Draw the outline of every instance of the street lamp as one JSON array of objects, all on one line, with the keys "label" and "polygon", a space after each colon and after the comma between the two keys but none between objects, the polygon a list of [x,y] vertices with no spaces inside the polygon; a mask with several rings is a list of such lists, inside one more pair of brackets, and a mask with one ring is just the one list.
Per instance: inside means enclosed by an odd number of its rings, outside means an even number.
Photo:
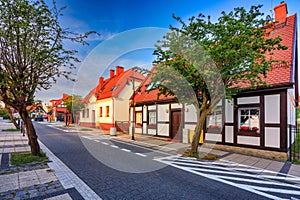
[{"label": "street lamp", "polygon": [[135,140],[134,136],[135,130],[135,105],[134,100],[136,93],[135,88],[136,90],[135,85],[135,83],[134,78],[136,77],[130,76],[131,80],[129,82],[128,78],[126,84],[129,85],[130,85],[130,82],[132,82],[132,89],[133,93],[132,98],[133,112],[133,116],[132,114],[133,118],[131,128],[132,137],[130,138],[133,140]]}]

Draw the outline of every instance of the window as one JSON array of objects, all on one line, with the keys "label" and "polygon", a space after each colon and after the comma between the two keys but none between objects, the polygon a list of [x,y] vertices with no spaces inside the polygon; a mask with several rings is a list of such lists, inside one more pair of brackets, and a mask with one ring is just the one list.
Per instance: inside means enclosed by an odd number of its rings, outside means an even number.
[{"label": "window", "polygon": [[222,126],[222,106],[216,106],[213,111],[212,114],[207,116],[207,128],[221,128]]},{"label": "window", "polygon": [[85,109],[83,109],[82,114],[82,118],[85,118]]},{"label": "window", "polygon": [[136,112],[135,117],[135,123],[138,125],[142,125],[142,112]]},{"label": "window", "polygon": [[89,109],[87,109],[86,112],[87,118],[89,118]]},{"label": "window", "polygon": [[242,132],[252,132],[257,133],[259,129],[260,120],[259,115],[260,113],[259,108],[241,108],[237,111],[239,111],[239,131]]},{"label": "window", "polygon": [[109,106],[106,106],[106,117],[109,117]]},{"label": "window", "polygon": [[119,85],[115,85],[114,87],[113,85],[110,91],[113,91],[117,89]]},{"label": "window", "polygon": [[100,117],[104,116],[103,115],[103,109],[104,108],[100,107]]},{"label": "window", "polygon": [[155,125],[156,123],[156,111],[149,111],[149,119],[148,124],[151,125]]},{"label": "window", "polygon": [[155,89],[159,86],[160,82],[155,82],[157,83],[150,82],[152,83],[148,84],[146,90],[147,92]]}]

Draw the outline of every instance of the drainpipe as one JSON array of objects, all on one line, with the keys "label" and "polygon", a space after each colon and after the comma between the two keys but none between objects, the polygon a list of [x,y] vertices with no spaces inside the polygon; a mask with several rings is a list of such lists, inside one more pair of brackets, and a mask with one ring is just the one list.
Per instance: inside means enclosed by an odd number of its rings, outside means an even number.
[{"label": "drainpipe", "polygon": [[114,97],[112,97],[112,117],[113,127],[110,128],[110,135],[112,136],[116,136],[116,129],[114,119],[115,112],[114,111]]}]

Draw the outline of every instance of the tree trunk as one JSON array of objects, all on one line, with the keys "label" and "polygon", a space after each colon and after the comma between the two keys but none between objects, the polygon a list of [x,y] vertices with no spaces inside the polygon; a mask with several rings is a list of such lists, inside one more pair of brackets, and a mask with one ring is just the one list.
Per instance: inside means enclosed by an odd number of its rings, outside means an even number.
[{"label": "tree trunk", "polygon": [[198,116],[200,115],[195,131],[195,132],[191,146],[191,154],[193,155],[198,154],[198,150],[200,135],[202,131],[204,126],[205,120],[207,113],[208,110],[207,109],[203,109],[201,113],[199,112],[198,111]]},{"label": "tree trunk", "polygon": [[30,117],[29,116],[27,112],[26,108],[19,112],[24,123],[26,128],[27,134],[29,140],[29,144],[31,148],[31,151],[32,155],[37,155],[40,151],[40,147],[37,138],[39,137],[36,134],[36,132]]},{"label": "tree trunk", "polygon": [[10,108],[5,106],[6,109],[9,115],[11,121],[14,125],[16,128],[16,129],[20,129],[20,127],[18,123],[16,121],[10,109]]}]

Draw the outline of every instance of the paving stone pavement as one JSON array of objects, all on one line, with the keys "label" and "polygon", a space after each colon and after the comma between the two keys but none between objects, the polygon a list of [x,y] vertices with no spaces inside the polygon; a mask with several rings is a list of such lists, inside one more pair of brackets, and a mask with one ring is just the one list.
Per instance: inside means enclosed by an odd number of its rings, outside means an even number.
[{"label": "paving stone pavement", "polygon": [[[5,129],[14,128],[12,124],[4,120],[0,120],[0,199],[37,199],[35,200],[44,199],[54,200],[65,199],[84,199],[78,192],[77,190],[71,187],[65,188],[57,177],[55,171],[49,167],[49,163],[41,162],[32,163],[15,166],[10,165],[10,153],[17,152],[28,152],[30,149],[28,142],[27,136],[24,137],[20,132],[7,132]],[[49,162],[53,164],[53,161]]]}]

